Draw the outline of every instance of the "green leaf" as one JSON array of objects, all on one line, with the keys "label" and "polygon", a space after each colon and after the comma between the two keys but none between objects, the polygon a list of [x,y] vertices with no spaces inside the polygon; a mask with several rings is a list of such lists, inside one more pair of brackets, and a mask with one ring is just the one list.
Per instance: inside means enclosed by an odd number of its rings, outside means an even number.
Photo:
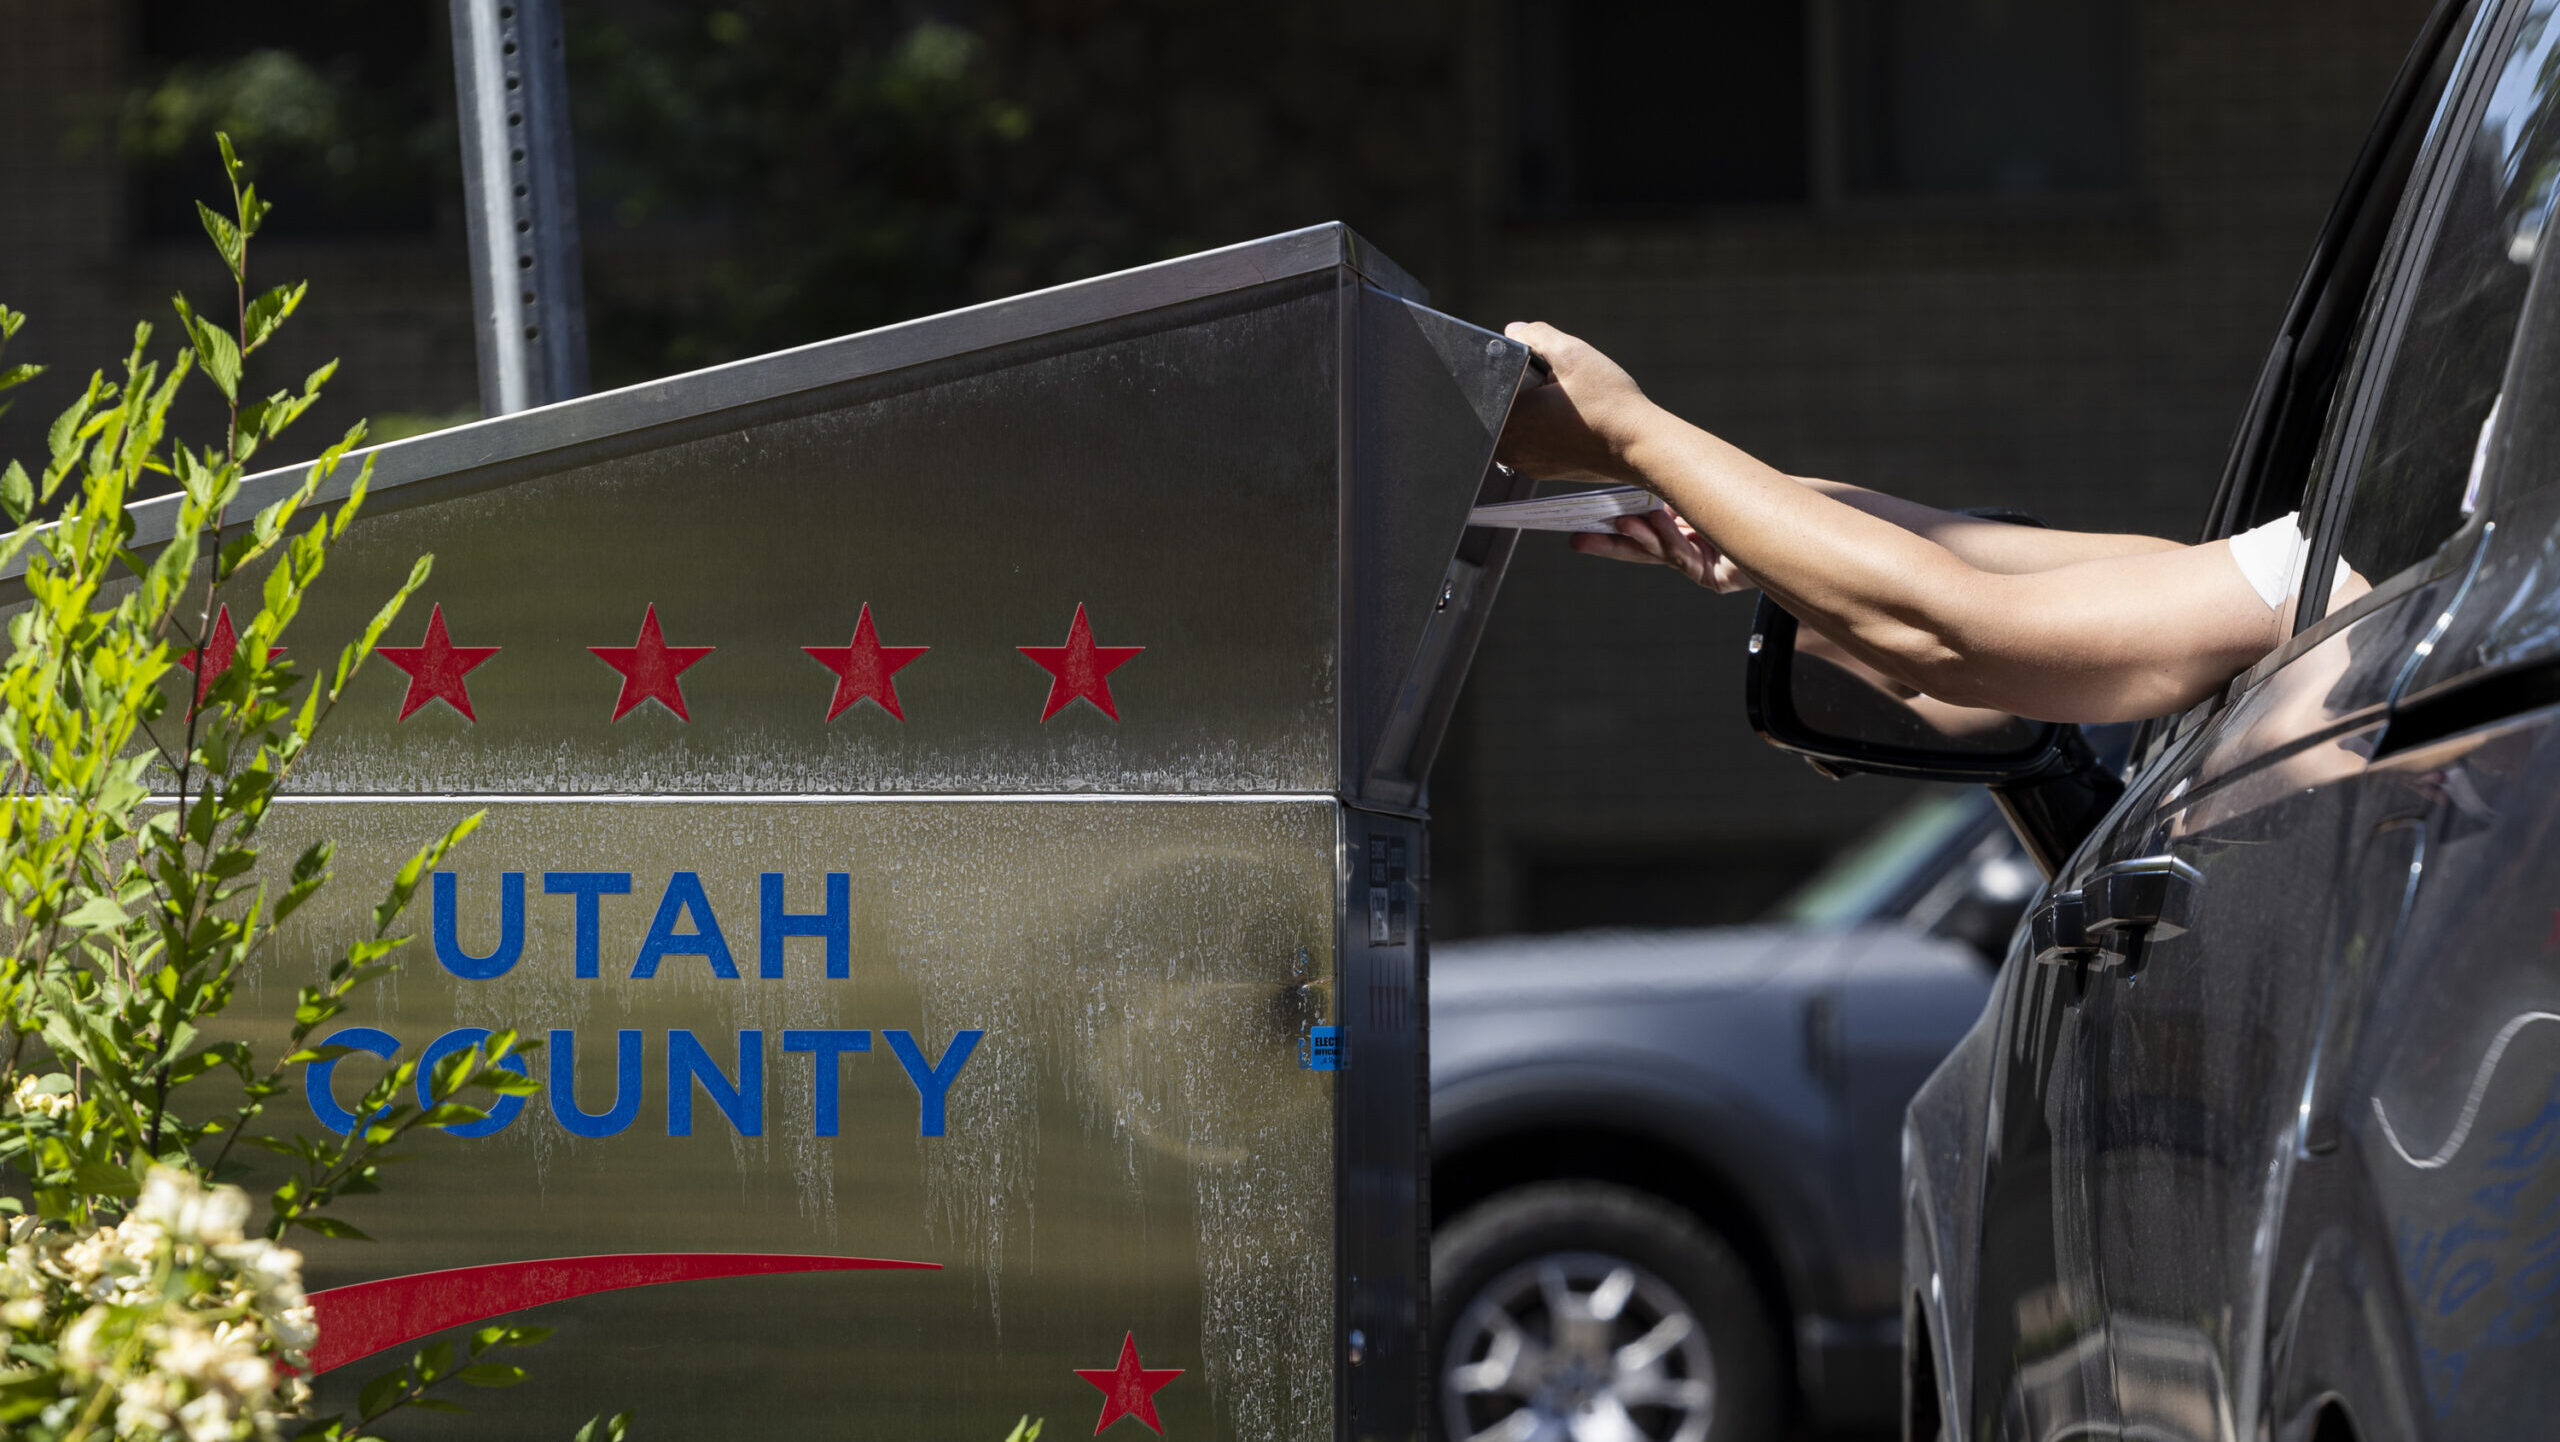
[{"label": "green leaf", "polygon": [[487,812],[473,812],[443,835],[420,850],[399,871],[385,897],[374,909],[376,936],[384,934],[405,910],[424,874],[432,870],[450,850],[476,830]]},{"label": "green leaf", "polygon": [[237,342],[227,329],[201,318],[190,318],[189,325],[199,366],[215,384],[227,401],[236,401],[241,368],[241,353]]},{"label": "green leaf", "polygon": [[236,224],[199,200],[196,208],[203,226],[234,279],[238,281],[243,275],[245,255],[245,238]]},{"label": "green leaf", "polygon": [[292,315],[307,293],[307,281],[288,286],[280,286],[270,290],[251,301],[247,308],[242,343],[243,353],[256,351],[284,320]]},{"label": "green leaf", "polygon": [[254,235],[271,209],[271,205],[258,196],[254,184],[242,188],[239,201],[239,210],[244,235]]},{"label": "green leaf", "polygon": [[118,929],[128,924],[132,920],[117,903],[113,896],[99,894],[63,918],[63,923],[81,931],[95,932]]},{"label": "green leaf", "polygon": [[20,463],[12,459],[0,473],[0,511],[5,511],[8,521],[13,525],[22,524],[33,509],[35,499],[33,485]]},{"label": "green leaf", "polygon": [[72,1174],[73,1183],[83,1190],[113,1197],[134,1197],[140,1194],[140,1185],[129,1169],[104,1162],[83,1160],[74,1164]]},{"label": "green leaf", "polygon": [[92,408],[99,398],[98,393],[103,383],[103,377],[93,372],[88,393],[61,412],[50,426],[48,433],[48,450],[58,463],[66,461]]},{"label": "green leaf", "polygon": [[313,843],[298,855],[292,866],[290,875],[293,882],[299,883],[324,877],[334,852],[334,842],[326,840]]},{"label": "green leaf", "polygon": [[[368,452],[363,459],[357,476],[350,484],[347,497],[333,519],[330,537],[334,541],[352,521],[368,492],[377,456]],[[341,446],[353,446],[362,440],[366,423],[361,420],[351,428]],[[337,462],[325,456],[324,461],[332,470]]]},{"label": "green leaf", "polygon": [[501,1388],[515,1386],[524,1381],[528,1374],[524,1368],[510,1364],[492,1363],[480,1363],[465,1367],[453,1375],[460,1381],[469,1386],[484,1388]]},{"label": "green leaf", "polygon": [[173,1085],[182,1085],[219,1067],[226,1067],[246,1077],[251,1063],[251,1056],[244,1044],[235,1041],[214,1044],[183,1058],[169,1071]]},{"label": "green leaf", "polygon": [[353,1225],[338,1219],[324,1216],[306,1215],[293,1218],[293,1225],[302,1227],[328,1238],[344,1240],[369,1241],[373,1240],[369,1235]]},{"label": "green leaf", "polygon": [[0,390],[12,388],[30,381],[43,373],[45,366],[23,363],[0,368]]},{"label": "green leaf", "polygon": [[243,402],[239,409],[233,441],[236,455],[244,462],[257,448],[259,443],[271,434],[267,425],[273,409],[274,399]]},{"label": "green leaf", "polygon": [[366,1382],[360,1392],[358,1404],[360,1411],[369,1416],[383,1412],[409,1387],[409,1379],[406,1368],[377,1375]]}]

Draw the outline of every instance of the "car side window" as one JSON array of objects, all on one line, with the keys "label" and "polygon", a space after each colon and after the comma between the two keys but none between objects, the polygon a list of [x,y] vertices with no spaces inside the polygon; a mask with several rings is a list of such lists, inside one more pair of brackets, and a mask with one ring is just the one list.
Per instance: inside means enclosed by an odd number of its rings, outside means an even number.
[{"label": "car side window", "polygon": [[2387,264],[2368,310],[2365,336],[2371,351],[2364,402],[2335,453],[2346,460],[2328,469],[2344,512],[2326,523],[2335,545],[2305,575],[2299,612],[2304,623],[2435,555],[2479,506],[2479,468],[2560,168],[2560,0],[2528,0],[2503,41],[2504,59],[2465,95],[2447,101],[2464,106],[2459,150],[2446,155],[2406,234],[2398,263]]}]

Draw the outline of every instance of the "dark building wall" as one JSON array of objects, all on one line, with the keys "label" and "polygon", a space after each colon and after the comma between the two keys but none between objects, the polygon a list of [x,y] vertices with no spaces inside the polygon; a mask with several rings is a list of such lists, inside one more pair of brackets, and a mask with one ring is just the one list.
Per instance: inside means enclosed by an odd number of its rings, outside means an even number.
[{"label": "dark building wall", "polygon": [[672,0],[568,0],[575,109],[590,234],[590,298],[600,377],[652,373],[844,331],[1334,218],[1352,219],[1402,264],[1449,284],[1471,239],[1467,11],[1449,0],[1222,5],[1186,0],[1002,0],[944,6],[768,0],[720,11]]},{"label": "dark building wall", "polygon": [[[1784,466],[1952,504],[2021,505],[2064,525],[2190,532],[2297,265],[2421,13],[2423,0],[2127,0],[2129,180],[2102,193],[2027,200],[1839,198],[1838,175],[1815,175],[1803,199],[1614,216],[1521,199],[1517,155],[1544,76],[1509,0],[1300,0],[1247,7],[1143,0],[1034,0],[934,10],[969,30],[974,57],[951,102],[998,139],[919,139],[846,162],[828,125],[878,146],[905,82],[883,71],[851,102],[829,77],[871,63],[927,10],[790,0],[713,8],[572,0],[578,71],[585,216],[599,375],[623,380],[1334,217],[1361,228],[1469,319],[1544,318],[1597,340],[1669,406]],[[1573,558],[1550,536],[1523,545],[1437,777],[1437,924],[1444,934],[1575,924],[1735,919],[1751,913],[1900,794],[1874,779],[1827,783],[1747,735],[1738,696],[1747,600],[1705,596],[1665,574]],[[143,238],[114,127],[139,76],[141,4],[0,3],[0,299],[32,314],[11,355],[61,367],[0,424],[0,452],[29,456],[74,376],[120,357],[134,318],[163,318],[173,289],[207,298],[222,277],[201,241]],[[333,354],[346,362],[314,435],[370,413],[452,414],[477,397],[457,198],[440,191],[431,226],[406,234],[276,239],[258,261],[267,281],[307,275],[314,297],[267,373],[279,385]],[[644,204],[652,164],[677,172],[673,137],[687,144],[696,204]],[[1726,117],[1669,147],[1740,145],[1727,109],[1673,105],[1630,113]],[[782,36],[788,49],[730,63],[719,48]],[[787,273],[810,303],[754,293]],[[1869,0],[1809,0],[1826,24]]]}]

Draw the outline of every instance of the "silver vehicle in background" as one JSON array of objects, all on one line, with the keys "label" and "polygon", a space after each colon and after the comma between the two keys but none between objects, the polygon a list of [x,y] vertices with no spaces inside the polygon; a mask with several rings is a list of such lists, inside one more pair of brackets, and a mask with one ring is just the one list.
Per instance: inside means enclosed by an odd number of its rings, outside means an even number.
[{"label": "silver vehicle in background", "polygon": [[1947,788],[1918,797],[1782,904],[1765,924],[1700,930],[1591,932],[1440,944],[1434,951],[1432,1033],[1435,1413],[1441,1436],[1740,1442],[1774,1436],[1797,1404],[1822,1422],[1889,1422],[1898,1396],[1898,1133],[1909,1096],[1982,1009],[1995,956],[2039,878],[1982,790]]}]

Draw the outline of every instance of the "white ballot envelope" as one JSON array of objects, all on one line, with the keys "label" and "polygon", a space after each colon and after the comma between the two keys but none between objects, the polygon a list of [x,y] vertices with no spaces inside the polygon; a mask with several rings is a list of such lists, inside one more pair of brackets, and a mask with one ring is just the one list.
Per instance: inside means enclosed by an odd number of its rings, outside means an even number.
[{"label": "white ballot envelope", "polygon": [[1664,505],[1657,496],[1638,486],[1618,486],[1547,497],[1477,506],[1469,514],[1468,525],[1542,531],[1612,533],[1616,518],[1647,513]]}]

